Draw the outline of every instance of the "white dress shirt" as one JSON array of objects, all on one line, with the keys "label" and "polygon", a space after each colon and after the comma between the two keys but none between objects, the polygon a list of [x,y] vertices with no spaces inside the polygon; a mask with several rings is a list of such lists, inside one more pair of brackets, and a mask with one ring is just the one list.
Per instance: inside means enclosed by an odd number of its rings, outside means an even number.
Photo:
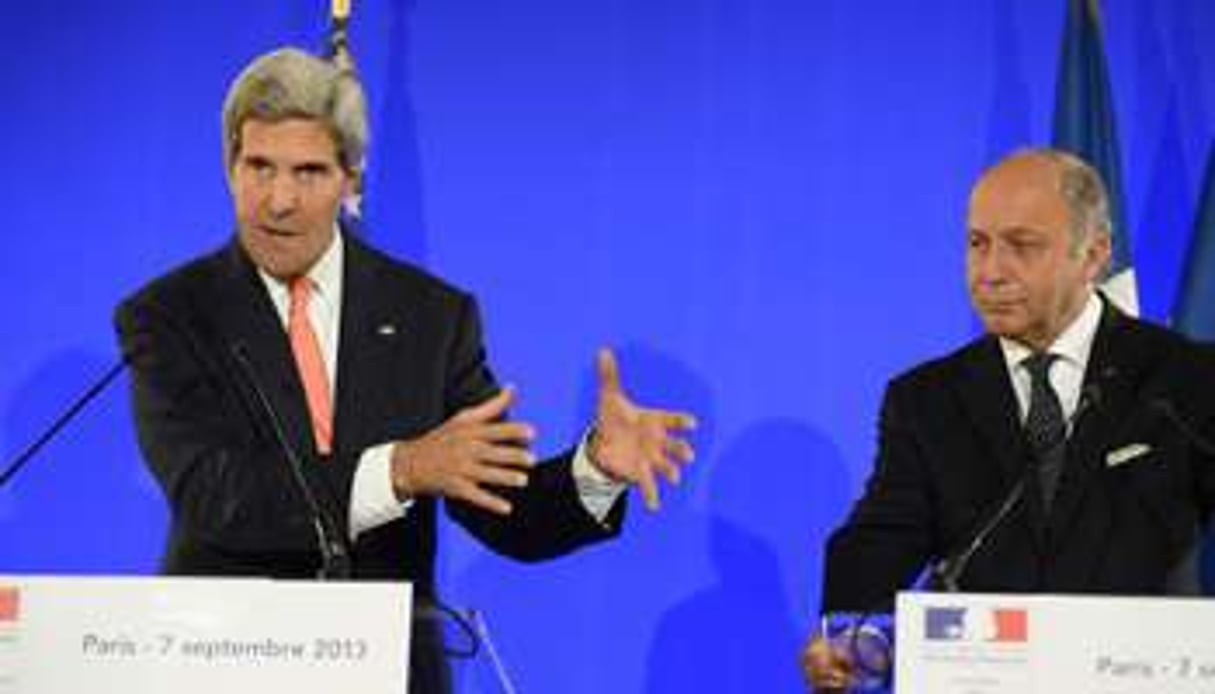
[{"label": "white dress shirt", "polygon": [[[1095,292],[1091,292],[1084,307],[1076,318],[1056,339],[1047,351],[1058,357],[1049,371],[1049,379],[1059,399],[1069,434],[1079,404],[1086,371],[1095,337],[1101,319],[1102,302]],[[1018,403],[1020,419],[1023,424],[1028,415],[1031,387],[1031,377],[1023,362],[1034,353],[1024,345],[1006,338],[1000,338],[1000,344]]]},{"label": "white dress shirt", "polygon": [[[392,487],[391,476],[392,453],[395,443],[390,441],[370,447],[361,453],[352,485],[348,519],[350,539],[354,539],[363,532],[403,517],[412,504],[412,499],[399,500]],[[337,370],[343,287],[344,243],[339,230],[329,247],[307,273],[313,290],[309,304],[309,318],[319,341],[330,385],[330,398],[338,391]],[[575,452],[572,471],[583,505],[596,520],[602,522],[625,486],[609,479],[588,460],[585,436]],[[290,311],[290,294],[288,285],[259,269],[259,273],[285,329]]]}]

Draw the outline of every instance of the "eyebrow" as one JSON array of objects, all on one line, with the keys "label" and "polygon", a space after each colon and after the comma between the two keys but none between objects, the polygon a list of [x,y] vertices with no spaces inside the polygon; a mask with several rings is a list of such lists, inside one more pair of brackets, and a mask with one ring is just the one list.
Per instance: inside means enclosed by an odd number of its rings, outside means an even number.
[{"label": "eyebrow", "polygon": [[1003,229],[998,232],[1001,236],[1022,237],[1030,236],[1037,237],[1045,235],[1047,232],[1041,228],[1022,226],[1016,226]]},{"label": "eyebrow", "polygon": [[[337,167],[336,163],[318,159],[319,160],[308,160],[287,164],[286,168],[295,171],[322,172],[331,170]],[[255,153],[246,153],[241,155],[241,161],[250,164],[259,166],[264,165],[278,166],[281,164],[275,161],[270,157]]]},{"label": "eyebrow", "polygon": [[316,160],[300,162],[291,165],[291,169],[297,171],[327,171],[335,167],[333,163],[325,161]]},{"label": "eyebrow", "polygon": [[967,230],[968,234],[983,234],[997,236],[1012,236],[1016,237],[1027,236],[1040,236],[1048,233],[1047,230],[1036,227],[1026,226],[1020,225],[1016,226],[1004,227],[994,229],[976,225],[968,225]]}]

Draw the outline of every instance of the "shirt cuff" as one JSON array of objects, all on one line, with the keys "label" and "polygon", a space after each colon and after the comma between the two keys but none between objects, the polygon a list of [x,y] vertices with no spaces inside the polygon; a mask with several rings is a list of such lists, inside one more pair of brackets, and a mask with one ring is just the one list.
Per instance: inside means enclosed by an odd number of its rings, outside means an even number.
[{"label": "shirt cuff", "polygon": [[364,450],[360,457],[352,485],[349,509],[349,528],[351,542],[361,533],[402,518],[413,502],[412,498],[402,501],[398,499],[393,489],[391,478],[391,465],[394,443],[385,443]]},{"label": "shirt cuff", "polygon": [[583,437],[575,451],[571,466],[571,472],[583,507],[598,522],[603,523],[615,503],[626,488],[626,484],[611,479],[595,466],[589,458],[588,447],[590,431]]}]

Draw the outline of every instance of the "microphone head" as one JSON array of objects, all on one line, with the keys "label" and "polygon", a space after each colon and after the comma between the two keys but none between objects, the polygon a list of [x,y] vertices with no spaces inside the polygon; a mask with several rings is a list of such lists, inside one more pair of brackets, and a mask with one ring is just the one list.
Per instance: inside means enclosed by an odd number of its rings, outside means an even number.
[{"label": "microphone head", "polygon": [[1215,443],[1201,433],[1191,424],[1189,419],[1180,413],[1171,399],[1163,396],[1158,396],[1148,400],[1148,407],[1159,414],[1192,446],[1205,455],[1215,457]]},{"label": "microphone head", "polygon": [[1104,396],[1104,385],[1119,375],[1115,366],[1106,366],[1099,371],[1094,378],[1088,381],[1083,385],[1080,395],[1078,405],[1071,418],[1072,421],[1078,419],[1080,415],[1089,409],[1101,407]]}]

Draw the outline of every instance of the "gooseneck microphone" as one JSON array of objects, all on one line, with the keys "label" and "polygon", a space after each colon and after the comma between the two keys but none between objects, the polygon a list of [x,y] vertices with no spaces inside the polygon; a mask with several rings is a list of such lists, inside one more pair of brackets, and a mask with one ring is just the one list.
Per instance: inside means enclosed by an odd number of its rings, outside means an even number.
[{"label": "gooseneck microphone", "polygon": [[1024,497],[1029,475],[1034,468],[1028,465],[1026,472],[1018,477],[1014,484],[995,509],[970,537],[968,542],[961,546],[961,550],[951,553],[932,566],[931,573],[931,585],[936,591],[953,593],[960,592],[960,580],[973,558],[987,543],[988,538],[1005,520],[1016,506]]},{"label": "gooseneck microphone", "polygon": [[231,345],[231,352],[239,365],[247,382],[254,392],[259,406],[271,428],[276,442],[286,461],[293,480],[306,506],[312,522],[318,551],[322,560],[318,576],[322,580],[345,579],[350,578],[352,573],[350,554],[347,543],[340,532],[339,527],[320,505],[304,471],[302,460],[288,440],[281,420],[262,387],[244,344],[239,342]]},{"label": "gooseneck microphone", "polygon": [[23,467],[94,399],[99,395],[126,369],[128,362],[126,358],[121,358],[94,382],[38,437],[11,461],[0,475],[0,488],[4,487]]},{"label": "gooseneck microphone", "polygon": [[[987,544],[993,533],[1002,525],[1025,496],[1030,476],[1038,473],[1038,461],[1034,460],[1017,479],[1002,499],[958,548],[934,564],[930,570],[930,587],[941,592],[960,592],[960,581],[973,559]],[[1102,396],[1101,381],[1117,374],[1113,368],[1106,368],[1098,379],[1084,386],[1076,409],[1068,420],[1068,429],[1072,427],[1086,411],[1099,406]]]},{"label": "gooseneck microphone", "polygon": [[1178,431],[1182,434],[1186,442],[1205,455],[1210,456],[1215,456],[1215,443],[1199,433],[1179,414],[1172,401],[1166,398],[1160,397],[1149,401],[1149,407],[1160,414]]}]

